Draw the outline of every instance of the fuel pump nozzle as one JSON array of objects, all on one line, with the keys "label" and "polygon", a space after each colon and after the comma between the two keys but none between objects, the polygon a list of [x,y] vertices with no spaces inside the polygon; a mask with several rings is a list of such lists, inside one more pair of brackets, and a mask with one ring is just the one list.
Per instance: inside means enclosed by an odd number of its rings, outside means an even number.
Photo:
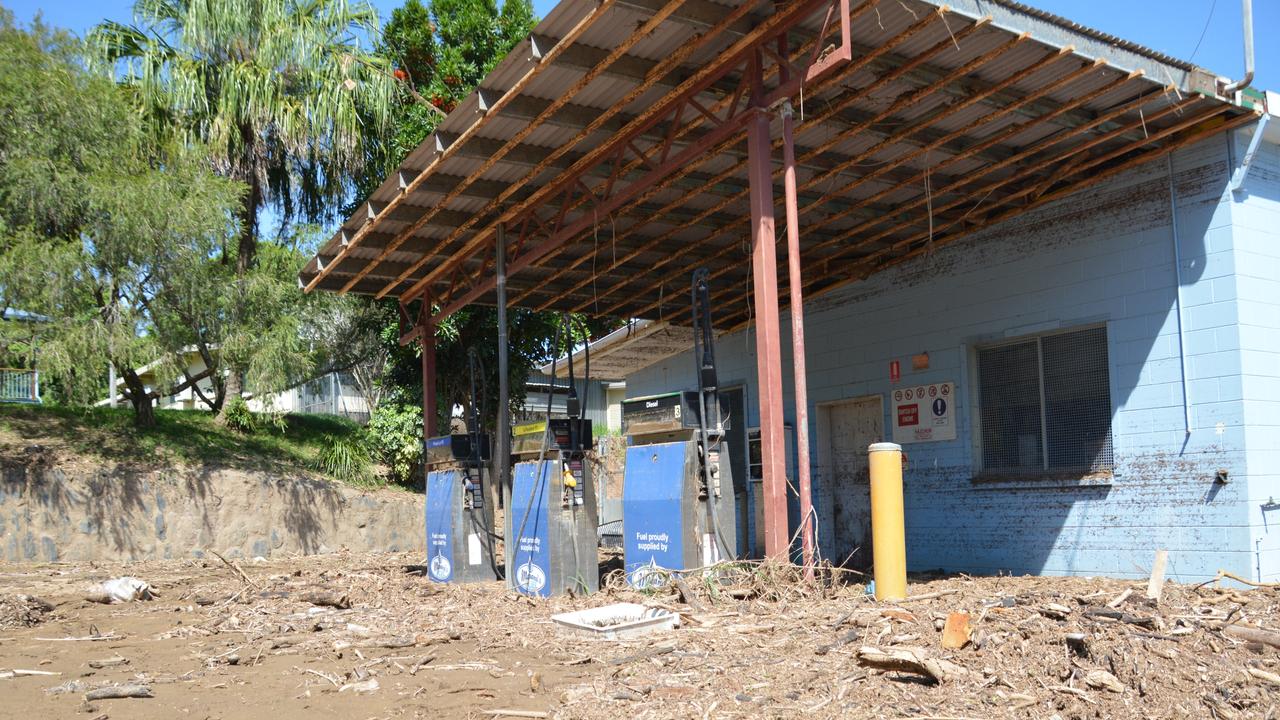
[{"label": "fuel pump nozzle", "polygon": [[470,406],[467,424],[469,447],[469,459],[464,465],[463,474],[466,506],[470,509],[479,509],[484,507],[484,491],[480,479],[480,470],[483,464],[481,446],[483,433],[480,424],[479,395],[477,391],[477,378],[480,362],[476,351],[473,347],[468,354],[468,364],[470,387]]},{"label": "fuel pump nozzle", "polygon": [[[567,420],[564,437],[557,437],[557,444],[561,452],[562,478],[565,507],[585,505],[585,488],[580,480],[587,442],[583,435],[582,412],[581,401],[577,392],[573,353],[575,317],[571,315],[565,315],[563,321],[569,338],[568,369],[568,388],[566,398],[566,410]],[[584,372],[584,393],[589,392],[590,372],[590,331],[580,319],[584,338],[584,357],[586,365]]]},{"label": "fuel pump nozzle", "polygon": [[719,446],[723,436],[723,431],[718,392],[718,381],[714,353],[714,338],[710,312],[709,273],[708,268],[699,268],[692,276],[691,301],[695,364],[698,384],[699,419],[699,433],[702,476],[702,492],[706,500],[711,528],[721,558],[728,558],[728,545],[723,536],[718,518],[717,507],[721,495]]}]

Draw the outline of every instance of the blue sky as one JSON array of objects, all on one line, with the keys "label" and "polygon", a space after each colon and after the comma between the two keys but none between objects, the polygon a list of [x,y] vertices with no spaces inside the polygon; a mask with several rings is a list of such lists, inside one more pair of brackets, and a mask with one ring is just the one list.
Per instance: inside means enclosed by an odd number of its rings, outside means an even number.
[{"label": "blue sky", "polygon": [[[1237,79],[1243,72],[1239,0],[1165,0],[1161,2],[1136,2],[1132,0],[1031,0],[1029,4],[1180,58],[1190,60],[1219,74]],[[26,23],[38,12],[42,12],[47,23],[81,33],[104,18],[126,21],[131,17],[132,0],[0,0],[0,4],[14,11],[19,22]],[[1280,28],[1280,0],[1254,0],[1257,61],[1256,87],[1280,91],[1280,44],[1268,40],[1268,29]],[[372,0],[384,18],[404,0]],[[534,0],[535,11],[542,17],[555,4],[554,0]]]}]

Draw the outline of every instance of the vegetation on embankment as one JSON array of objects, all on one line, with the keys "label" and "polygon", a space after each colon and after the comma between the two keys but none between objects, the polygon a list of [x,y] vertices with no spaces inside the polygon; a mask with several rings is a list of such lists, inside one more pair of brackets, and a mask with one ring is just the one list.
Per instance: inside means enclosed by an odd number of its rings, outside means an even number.
[{"label": "vegetation on embankment", "polygon": [[357,423],[331,415],[289,414],[276,421],[262,417],[251,432],[244,432],[219,424],[211,413],[197,411],[157,410],[155,427],[135,428],[132,411],[125,408],[77,408],[54,406],[0,405],[0,462],[29,462],[32,453],[51,454],[59,459],[99,460],[145,468],[178,465],[201,465],[250,471],[296,474],[302,472],[363,487],[382,486],[381,474],[358,449],[345,467],[334,463],[334,456],[351,455],[351,447],[364,448],[364,429]]}]

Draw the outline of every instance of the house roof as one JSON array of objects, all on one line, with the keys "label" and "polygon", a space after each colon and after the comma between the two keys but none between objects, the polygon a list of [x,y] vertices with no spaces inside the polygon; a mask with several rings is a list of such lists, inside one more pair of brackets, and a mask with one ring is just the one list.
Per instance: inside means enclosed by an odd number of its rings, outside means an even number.
[{"label": "house roof", "polygon": [[[693,338],[691,329],[672,325],[668,323],[645,320],[635,320],[590,343],[591,378],[605,380],[621,380],[637,371],[692,347]],[[568,377],[568,355],[557,358],[554,366],[556,377]],[[575,365],[580,371],[585,369],[587,348],[576,350],[573,356]],[[544,375],[551,375],[553,368],[552,363],[546,363],[539,369]]]},{"label": "house roof", "polygon": [[[514,306],[683,323],[689,314],[688,276],[694,267],[709,267],[717,319],[726,330],[751,322],[751,267],[745,115],[753,67],[764,67],[758,97],[766,97],[776,155],[783,100],[793,97],[804,291],[821,294],[1213,134],[1254,121],[1258,113],[1217,95],[1221,81],[1204,69],[1017,3],[1001,1],[848,0],[849,42],[827,13],[831,0],[797,0],[777,4],[744,0],[564,0],[507,56],[341,227],[299,274],[304,288],[395,297],[406,303],[426,296],[446,315],[471,302],[494,304],[493,246],[500,226],[508,236],[508,299]],[[794,75],[821,66],[797,92]],[[775,197],[781,197],[780,173],[774,165]],[[784,276],[778,290],[784,305],[788,291]],[[848,49],[847,62],[828,62]]]}]

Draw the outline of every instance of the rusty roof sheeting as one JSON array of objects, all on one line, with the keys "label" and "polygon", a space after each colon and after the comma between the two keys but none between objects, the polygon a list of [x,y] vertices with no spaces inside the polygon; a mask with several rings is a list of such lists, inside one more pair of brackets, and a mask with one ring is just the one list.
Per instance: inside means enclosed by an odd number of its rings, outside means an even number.
[{"label": "rusty roof sheeting", "polygon": [[[1188,64],[1007,0],[961,0],[949,6],[923,0],[851,2],[853,60],[797,97],[796,145],[806,288],[811,295],[850,282],[919,252],[923,243],[938,244],[1074,190],[1176,145],[1250,119],[1250,113],[1203,93],[1208,73]],[[676,88],[775,12],[770,3],[705,0],[564,0],[512,52],[335,234],[299,274],[306,288],[401,297],[429,272],[440,276],[425,285],[434,298],[451,297],[488,274],[494,222],[505,212],[561,180],[574,164],[590,162],[582,181],[598,193],[609,184],[610,166],[592,156]],[[564,209],[565,215],[589,223],[586,230],[508,279],[509,297],[519,306],[683,322],[688,308],[687,275],[699,264],[713,268],[722,319],[741,324],[750,320],[746,149],[743,137],[674,171],[674,177],[612,213],[594,215],[589,203]],[[695,96],[706,108],[729,101],[738,79],[730,74]],[[634,149],[656,157],[668,126],[660,123],[635,139]],[[529,211],[530,225],[551,224],[561,208],[550,197]],[[819,34],[823,16],[816,12],[790,32],[798,44]],[[680,52],[688,55],[664,76],[653,70]],[[710,28],[734,11],[743,16],[718,33]],[[636,34],[657,12],[665,15],[646,36]],[[606,66],[602,59],[624,45],[627,51]],[[613,181],[622,188],[645,168]],[[694,128],[675,148],[707,132]],[[493,302],[492,293],[478,293],[477,302]]]}]

